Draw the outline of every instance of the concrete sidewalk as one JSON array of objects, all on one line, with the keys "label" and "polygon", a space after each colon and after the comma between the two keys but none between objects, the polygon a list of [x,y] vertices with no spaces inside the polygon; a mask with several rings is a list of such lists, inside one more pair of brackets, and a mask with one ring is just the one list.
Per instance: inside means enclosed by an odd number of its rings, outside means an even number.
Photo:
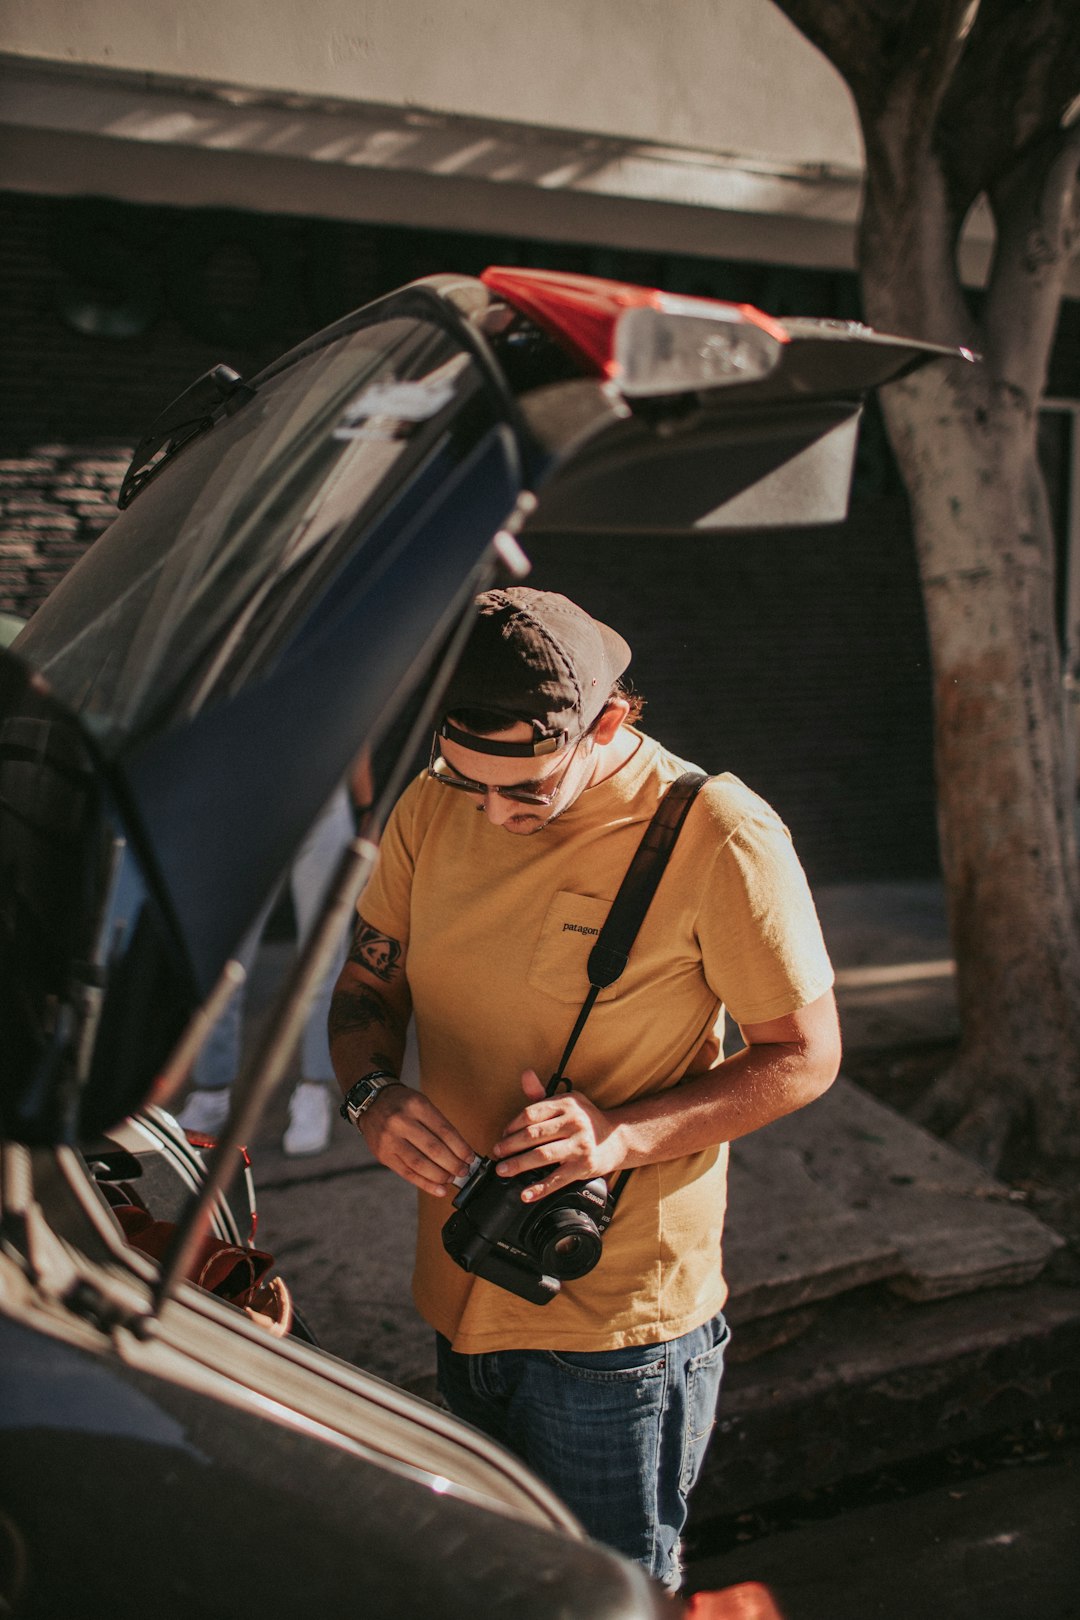
[{"label": "concrete sidewalk", "polygon": [[959,1034],[954,972],[943,891],[937,882],[824,886],[815,893],[819,914],[837,976],[836,990],[845,1045],[848,1050],[895,1046],[913,1042],[950,1039]]}]

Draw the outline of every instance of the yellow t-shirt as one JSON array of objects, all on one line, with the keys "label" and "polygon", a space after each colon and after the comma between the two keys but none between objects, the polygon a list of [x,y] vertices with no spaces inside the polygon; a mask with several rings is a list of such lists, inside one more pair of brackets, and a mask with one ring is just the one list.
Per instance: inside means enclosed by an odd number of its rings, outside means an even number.
[{"label": "yellow t-shirt", "polygon": [[[664,789],[689,766],[643,735],[634,754],[612,777],[590,788],[541,832],[522,837],[492,826],[470,798],[421,776],[408,787],[387,825],[377,867],[358,905],[369,925],[402,943],[412,997],[423,1089],[477,1151],[487,1155],[508,1121],[525,1105],[519,1076],[528,1067],[546,1080],[558,1062],[588,988],[586,958]],[[771,809],[732,775],[711,779],[694,803],[621,977],[600,994],[567,1067],[575,1087],[602,1108],[661,1091],[722,1061],[724,1009],[740,1024],[769,1020],[804,1007],[830,988],[832,973],[809,889],[785,828]],[[670,1340],[707,1321],[725,1302],[720,1245],[726,1196],[727,1147],[721,1144],[692,1156],[635,1169],[629,1177],[594,1270],[539,1307],[462,1270],[444,1253],[440,1232],[452,1203],[421,1196],[414,1296],[420,1313],[462,1353],[519,1348],[591,1351]]]}]

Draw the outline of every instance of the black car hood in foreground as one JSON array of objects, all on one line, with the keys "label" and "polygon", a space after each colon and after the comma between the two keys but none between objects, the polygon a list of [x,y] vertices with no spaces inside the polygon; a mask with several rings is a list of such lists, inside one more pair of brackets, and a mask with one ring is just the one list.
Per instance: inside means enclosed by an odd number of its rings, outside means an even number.
[{"label": "black car hood in foreground", "polygon": [[524,525],[634,531],[821,521],[844,511],[859,410],[866,390],[948,351],[823,322],[773,323],[751,311],[726,309],[719,340],[693,341],[712,369],[695,382],[670,361],[666,303],[695,319],[694,302],[575,278],[493,270],[482,281],[444,276],[411,286],[316,336],[246,384],[221,367],[174,405],[140,445],[122,496],[126,508],[37,614],[0,663],[0,1051],[0,1124],[6,1136],[27,1143],[75,1142],[129,1114],[142,1100],[351,761],[436,700],[440,670],[461,640],[473,594],[524,561],[509,533]]}]

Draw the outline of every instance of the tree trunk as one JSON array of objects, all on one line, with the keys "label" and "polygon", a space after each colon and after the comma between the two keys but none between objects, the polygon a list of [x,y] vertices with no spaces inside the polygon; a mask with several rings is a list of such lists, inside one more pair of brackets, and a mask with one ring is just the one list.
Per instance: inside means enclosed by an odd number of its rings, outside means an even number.
[{"label": "tree trunk", "polygon": [[1030,431],[1013,401],[999,397],[974,408],[954,396],[963,385],[941,375],[914,379],[896,389],[885,407],[909,487],[933,662],[939,829],[955,954],[963,1041],[958,1062],[929,1095],[926,1119],[986,1163],[997,1164],[1014,1128],[1032,1127],[1041,1152],[1053,1156],[1080,1154],[1080,970],[1073,831],[1068,806],[1059,663],[1053,637],[1053,550]]},{"label": "tree trunk", "polygon": [[[1047,1157],[1080,1157],[1080,920],[1072,785],[1067,780],[1061,663],[1056,637],[1054,546],[1035,440],[1037,407],[1059,289],[1032,252],[1032,232],[1019,213],[1040,208],[1018,187],[1012,217],[1001,228],[981,334],[983,365],[932,367],[884,392],[883,408],[911,502],[933,664],[939,828],[955,955],[963,1036],[958,1061],[930,1090],[923,1118],[981,1161],[996,1167],[1014,1132],[1027,1132]],[[912,158],[917,126],[902,156],[885,119],[883,144],[870,151],[861,258],[867,314],[874,326],[949,342],[972,343],[974,333],[958,280],[944,182],[926,143]],[[904,174],[908,194],[897,197],[896,176]]]}]

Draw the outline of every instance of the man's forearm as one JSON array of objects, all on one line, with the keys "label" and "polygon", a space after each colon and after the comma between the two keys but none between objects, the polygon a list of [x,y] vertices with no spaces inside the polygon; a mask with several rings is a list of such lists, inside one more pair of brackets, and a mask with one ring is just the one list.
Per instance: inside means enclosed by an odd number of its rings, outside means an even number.
[{"label": "man's forearm", "polygon": [[833,1082],[840,1063],[841,1045],[834,998],[830,992],[796,1013],[765,1024],[742,1026],[748,1044],[710,1072],[689,1078],[672,1090],[613,1110],[613,1119],[621,1137],[628,1167],[683,1156],[714,1144],[736,1140],[813,1101]]},{"label": "man's forearm", "polygon": [[624,1168],[685,1156],[721,1142],[736,1140],[801,1107],[825,1091],[836,1073],[832,1063],[819,1064],[793,1044],[776,1043],[747,1047],[707,1074],[690,1077],[676,1088],[610,1111],[625,1146]]},{"label": "man's forearm", "polygon": [[407,1018],[379,992],[364,982],[350,982],[348,963],[334,990],[328,1023],[330,1051],[335,1073],[344,1092],[359,1078],[377,1068],[400,1074],[404,1057]]},{"label": "man's forearm", "polygon": [[[438,1197],[447,1197],[474,1157],[474,1149],[420,1090],[404,1084],[383,1089],[357,1123],[367,1145],[378,1161],[425,1193]],[[402,978],[394,971],[379,969],[387,981],[387,994],[370,983],[371,968],[364,970],[347,960],[333,994],[329,1023],[330,1046],[335,1072],[343,1092],[376,1068],[400,1076],[411,1002]]]}]

